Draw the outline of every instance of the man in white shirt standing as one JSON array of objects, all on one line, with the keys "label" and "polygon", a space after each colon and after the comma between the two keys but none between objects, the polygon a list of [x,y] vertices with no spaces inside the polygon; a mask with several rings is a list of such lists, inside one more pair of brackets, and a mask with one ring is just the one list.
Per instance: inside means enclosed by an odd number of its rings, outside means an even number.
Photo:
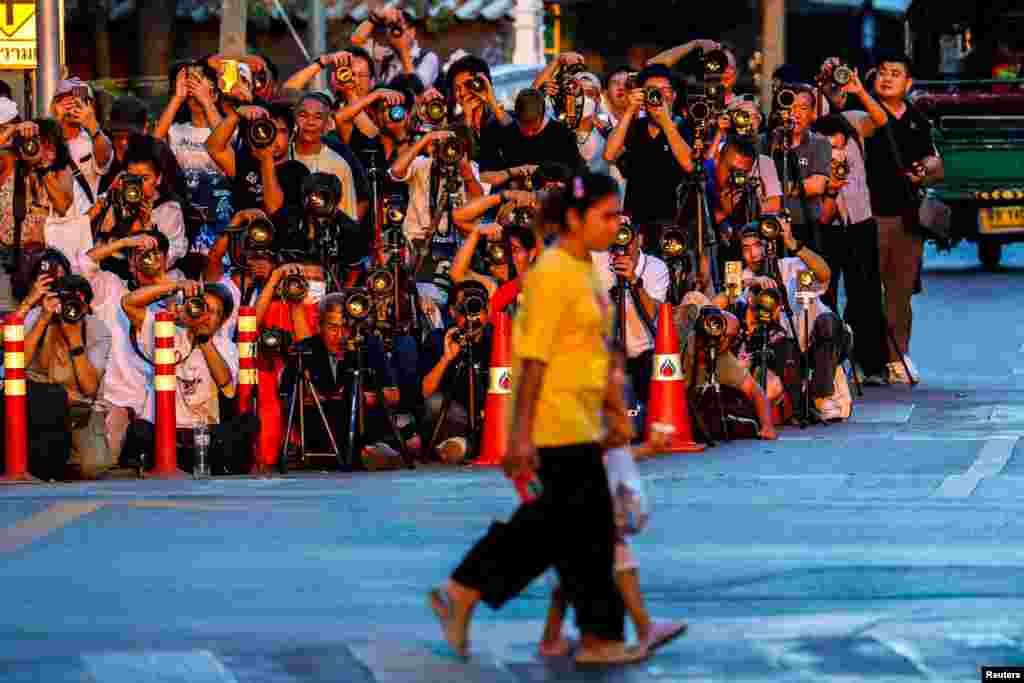
[{"label": "man in white shirt standing", "polygon": [[296,129],[291,158],[304,164],[311,173],[327,173],[337,176],[341,182],[342,191],[338,208],[354,221],[359,220],[354,179],[350,165],[338,154],[323,143],[322,137],[327,131],[332,119],[331,111],[333,104],[328,96],[321,93],[314,92],[303,95],[298,104],[295,111]]},{"label": "man in white shirt standing", "polygon": [[[603,287],[609,291],[621,280],[625,281],[636,294],[643,309],[643,313],[652,326],[656,325],[659,305],[666,300],[670,279],[668,268],[662,260],[642,251],[643,237],[638,230],[632,242],[622,250],[615,253],[608,251],[591,253],[594,266]],[[625,342],[627,361],[627,373],[631,381],[636,402],[646,405],[652,373],[655,338],[642,320],[633,297],[626,293],[625,298]],[[619,306],[615,305],[616,320],[616,335],[618,331]]]},{"label": "man in white shirt standing", "polygon": [[51,107],[54,116],[60,125],[72,159],[81,174],[81,183],[87,186],[90,206],[96,198],[101,177],[109,170],[114,156],[112,143],[101,129],[96,115],[94,94],[90,86],[77,78],[59,81]]}]

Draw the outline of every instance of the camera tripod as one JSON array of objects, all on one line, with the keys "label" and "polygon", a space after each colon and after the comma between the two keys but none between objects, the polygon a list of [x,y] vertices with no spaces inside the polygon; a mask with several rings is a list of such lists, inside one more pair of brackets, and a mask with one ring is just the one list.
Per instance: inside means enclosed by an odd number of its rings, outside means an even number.
[{"label": "camera tripod", "polygon": [[688,281],[690,270],[689,264],[685,260],[678,258],[664,259],[669,272],[669,286],[667,294],[667,300],[674,306],[680,305],[684,296],[693,289]]},{"label": "camera tripod", "polygon": [[[731,441],[728,422],[722,396],[719,374],[717,365],[718,357],[717,339],[706,339],[706,347],[704,351],[707,370],[706,381],[694,389],[694,403],[699,405],[700,399],[709,391],[713,394],[715,403],[717,416],[721,425],[723,440],[727,442]],[[715,442],[710,434],[705,434],[709,442],[708,446],[714,446]]]},{"label": "camera tripod", "polygon": [[707,196],[707,174],[703,163],[705,143],[704,139],[705,131],[704,125],[698,125],[695,130],[693,156],[694,171],[677,189],[678,216],[676,223],[682,225],[683,215],[687,207],[684,197],[695,191],[696,196],[697,241],[696,246],[697,267],[698,271],[702,268],[705,249],[710,253],[709,262],[711,279],[716,288],[720,282],[717,249],[719,244]]},{"label": "camera tripod", "polygon": [[[479,417],[479,375],[483,369],[473,350],[474,341],[467,339],[459,358],[453,387],[462,382],[467,382],[468,390],[467,421],[467,459],[476,460],[479,456],[479,445],[483,424]],[[454,398],[454,390],[450,389],[444,393],[442,407],[432,433],[426,452],[429,458],[433,453],[442,428],[445,424]]]},{"label": "camera tripod", "polygon": [[[442,218],[446,219],[446,234],[454,236],[454,213],[456,198],[462,187],[462,180],[459,176],[457,167],[449,164],[442,164],[434,157],[431,166],[431,176],[430,180],[431,190],[430,202],[432,219],[421,252],[418,257],[414,272],[414,278],[419,276],[428,258],[434,256],[434,240],[439,231]],[[443,201],[443,207],[438,208],[439,198]],[[454,258],[454,251],[446,256]]]},{"label": "camera tripod", "polygon": [[284,439],[278,462],[278,468],[281,474],[287,473],[292,433],[298,420],[298,455],[304,465],[307,461],[308,456],[320,454],[309,453],[306,448],[305,399],[307,395],[311,397],[320,417],[323,428],[330,442],[334,456],[343,470],[352,469],[353,461],[344,459],[342,452],[339,448],[335,435],[323,407],[322,400],[304,366],[303,358],[313,352],[300,348],[294,348],[289,352],[294,355],[295,371],[294,384],[288,399],[288,415]]}]

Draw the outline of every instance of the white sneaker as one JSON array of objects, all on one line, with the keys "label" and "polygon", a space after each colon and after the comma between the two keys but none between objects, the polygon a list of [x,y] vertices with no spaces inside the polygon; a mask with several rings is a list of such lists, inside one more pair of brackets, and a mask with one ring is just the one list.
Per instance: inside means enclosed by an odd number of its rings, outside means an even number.
[{"label": "white sneaker", "polygon": [[837,401],[831,398],[820,398],[815,400],[815,406],[821,420],[828,422],[843,420],[843,415],[841,407]]},{"label": "white sneaker", "polygon": [[919,374],[909,356],[904,356],[904,361],[895,361],[888,364],[889,384],[914,384],[919,382]]}]

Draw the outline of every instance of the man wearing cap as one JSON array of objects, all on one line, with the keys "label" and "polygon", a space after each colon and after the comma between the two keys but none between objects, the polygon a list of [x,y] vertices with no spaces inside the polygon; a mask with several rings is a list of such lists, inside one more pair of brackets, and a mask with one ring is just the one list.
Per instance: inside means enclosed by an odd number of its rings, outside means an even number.
[{"label": "man wearing cap", "polygon": [[59,122],[73,162],[77,166],[93,200],[97,193],[100,179],[110,168],[114,155],[112,143],[101,129],[97,120],[94,95],[91,86],[76,78],[59,81],[51,108],[55,118]]},{"label": "man wearing cap", "polygon": [[99,195],[107,192],[111,184],[123,169],[123,161],[133,135],[145,135],[149,133],[149,110],[144,102],[134,97],[128,96],[117,98],[111,108],[107,128],[109,132],[114,154],[114,158],[109,169],[102,177],[99,183]]}]

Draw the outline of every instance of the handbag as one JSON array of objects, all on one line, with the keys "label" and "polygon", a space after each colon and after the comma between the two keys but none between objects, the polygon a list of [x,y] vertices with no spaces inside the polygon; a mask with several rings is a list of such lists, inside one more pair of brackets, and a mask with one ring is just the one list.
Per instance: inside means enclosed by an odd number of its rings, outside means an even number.
[{"label": "handbag", "polygon": [[[906,217],[910,227],[923,234],[923,238],[933,240],[941,244],[947,244],[951,241],[952,217],[952,209],[943,202],[932,195],[908,184],[908,195],[919,199],[917,213]],[[894,158],[901,174],[907,174],[907,169],[889,123],[883,127]]]}]

